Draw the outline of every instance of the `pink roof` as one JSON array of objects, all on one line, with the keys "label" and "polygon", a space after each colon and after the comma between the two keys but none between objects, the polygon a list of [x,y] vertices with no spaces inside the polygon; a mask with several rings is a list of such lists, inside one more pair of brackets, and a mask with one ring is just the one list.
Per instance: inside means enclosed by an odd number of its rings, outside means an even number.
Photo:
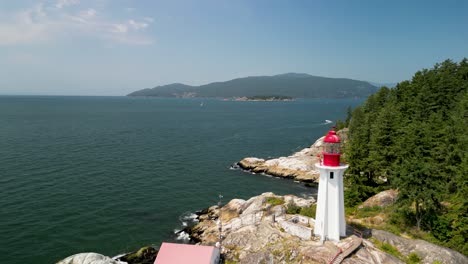
[{"label": "pink roof", "polygon": [[210,264],[214,258],[213,254],[218,254],[218,249],[212,246],[203,246],[197,245],[181,244],[169,243],[163,242],[161,247],[155,260],[154,264]]}]

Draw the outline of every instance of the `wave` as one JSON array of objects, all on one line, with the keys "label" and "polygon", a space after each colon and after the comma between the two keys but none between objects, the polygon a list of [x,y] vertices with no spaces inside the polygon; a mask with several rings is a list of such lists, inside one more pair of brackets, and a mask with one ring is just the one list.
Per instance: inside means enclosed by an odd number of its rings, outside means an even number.
[{"label": "wave", "polygon": [[179,216],[179,228],[174,229],[173,232],[175,236],[175,240],[178,240],[186,242],[190,241],[190,236],[188,232],[185,232],[190,229],[190,227],[194,226],[199,222],[198,220],[198,216],[196,213],[187,211],[188,212],[185,212]]},{"label": "wave", "polygon": [[174,229],[174,233],[176,236],[175,240],[189,241],[190,239],[190,235],[186,232],[182,230]]}]

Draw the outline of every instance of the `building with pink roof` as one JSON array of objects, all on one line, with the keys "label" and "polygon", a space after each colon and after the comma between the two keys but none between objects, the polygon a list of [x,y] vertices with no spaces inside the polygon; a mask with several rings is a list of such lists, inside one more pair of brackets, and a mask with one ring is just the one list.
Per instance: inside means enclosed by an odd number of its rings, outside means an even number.
[{"label": "building with pink roof", "polygon": [[219,249],[213,246],[207,246],[195,245],[183,244],[169,243],[163,242],[156,258],[154,264],[218,264],[220,260],[220,256]]}]

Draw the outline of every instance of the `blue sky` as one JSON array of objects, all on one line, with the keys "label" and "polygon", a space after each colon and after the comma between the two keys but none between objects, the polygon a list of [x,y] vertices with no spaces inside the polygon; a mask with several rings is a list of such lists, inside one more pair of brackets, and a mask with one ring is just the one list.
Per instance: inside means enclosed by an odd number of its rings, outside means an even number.
[{"label": "blue sky", "polygon": [[195,85],[253,75],[271,75],[289,72],[297,72],[330,77],[341,77],[378,82],[396,82],[411,78],[415,71],[432,66],[448,58],[458,61],[468,56],[468,1],[342,1],[224,0],[203,1],[153,0],[72,0],[16,1],[0,0],[0,94],[111,95],[124,95],[135,90],[177,82]]}]

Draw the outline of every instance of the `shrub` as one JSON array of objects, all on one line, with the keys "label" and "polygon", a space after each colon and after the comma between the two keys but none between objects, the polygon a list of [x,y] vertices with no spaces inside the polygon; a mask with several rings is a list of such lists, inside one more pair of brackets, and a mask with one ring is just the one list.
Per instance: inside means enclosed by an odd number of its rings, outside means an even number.
[{"label": "shrub", "polygon": [[275,206],[277,205],[281,205],[284,204],[284,200],[280,198],[272,197],[267,197],[266,202],[269,204],[271,204]]},{"label": "shrub", "polygon": [[301,208],[299,214],[302,215],[313,218],[315,218],[316,212],[316,204],[313,204],[309,207],[307,207]]},{"label": "shrub", "polygon": [[421,257],[414,252],[412,252],[408,257],[406,263],[411,264],[416,264],[421,263]]},{"label": "shrub", "polygon": [[292,202],[290,202],[289,204],[288,202],[287,209],[286,213],[289,214],[297,214],[301,211],[301,207],[300,207],[296,205]]},{"label": "shrub", "polygon": [[359,218],[371,217],[376,215],[381,212],[381,207],[379,206],[375,206],[371,207],[365,207],[356,211],[356,217]]},{"label": "shrub", "polygon": [[385,252],[390,254],[396,256],[400,255],[400,253],[397,248],[396,248],[390,244],[388,243],[383,242],[381,246],[381,249]]}]

